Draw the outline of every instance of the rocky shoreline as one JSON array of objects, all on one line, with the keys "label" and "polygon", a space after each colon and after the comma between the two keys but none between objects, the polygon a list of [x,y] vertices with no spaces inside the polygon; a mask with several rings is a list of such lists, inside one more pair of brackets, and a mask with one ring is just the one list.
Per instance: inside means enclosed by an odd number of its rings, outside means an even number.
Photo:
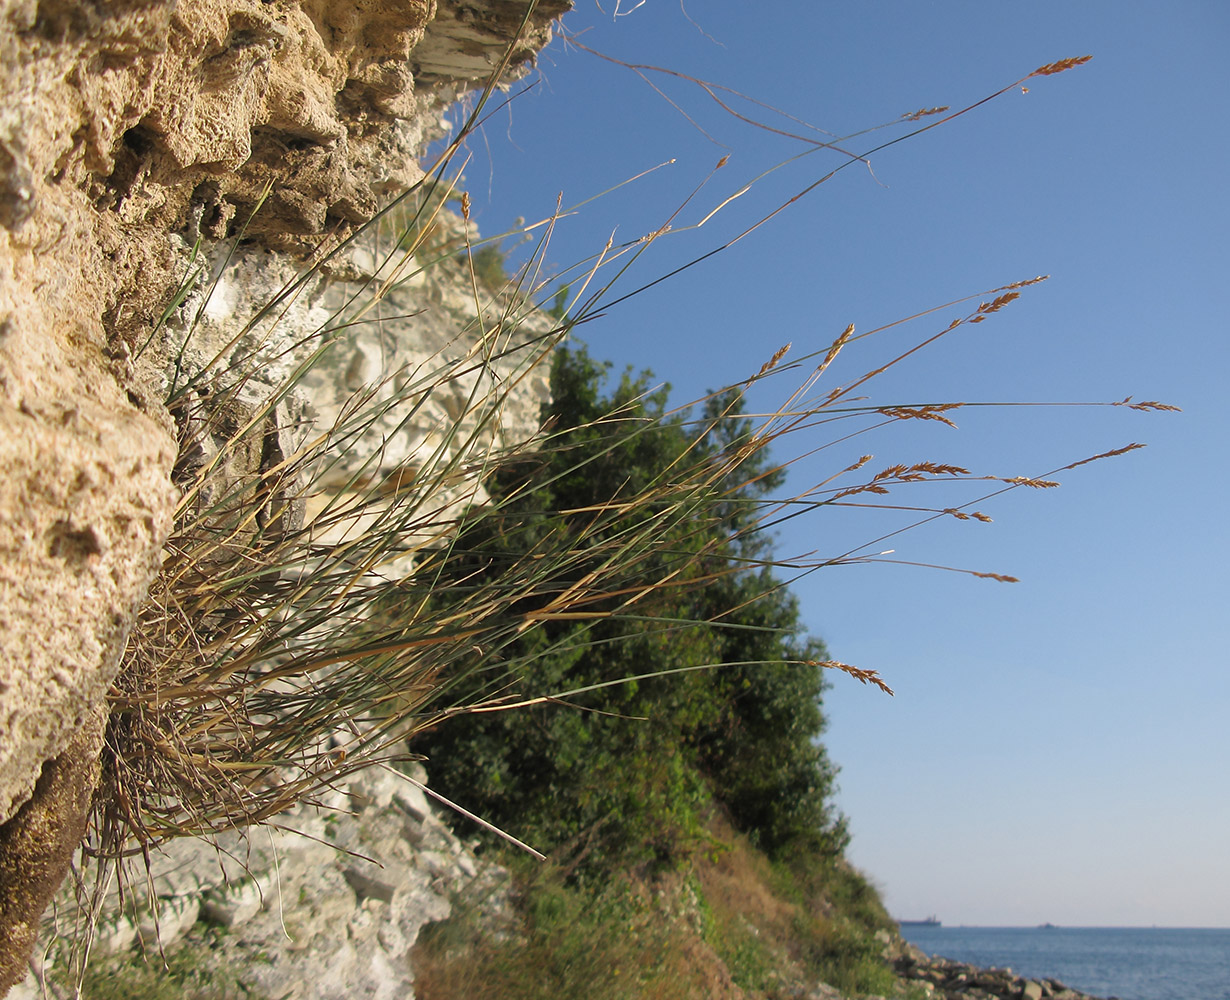
[{"label": "rocky shoreline", "polygon": [[907,944],[900,955],[893,962],[896,973],[904,982],[920,984],[931,998],[947,1000],[1101,1000],[1071,988],[1053,978],[1032,979],[1016,976],[1010,968],[983,968],[937,956],[929,956],[917,947]]}]

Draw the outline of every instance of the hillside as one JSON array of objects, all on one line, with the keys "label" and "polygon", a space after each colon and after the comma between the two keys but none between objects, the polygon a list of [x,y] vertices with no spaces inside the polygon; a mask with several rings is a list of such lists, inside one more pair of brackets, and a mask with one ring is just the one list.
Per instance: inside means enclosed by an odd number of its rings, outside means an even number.
[{"label": "hillside", "polygon": [[[576,614],[563,616],[506,646],[501,670],[488,674],[459,673],[468,700],[515,706],[451,719],[411,740],[411,749],[424,754],[434,788],[549,854],[545,863],[497,854],[519,874],[528,943],[489,948],[482,928],[473,928],[472,956],[459,958],[446,930],[430,935],[429,957],[453,955],[445,970],[479,978],[474,985],[426,986],[424,996],[545,995],[554,976],[565,975],[569,995],[651,996],[668,981],[698,997],[726,982],[731,995],[783,995],[784,983],[828,983],[849,991],[886,992],[894,983],[881,956],[896,933],[873,888],[844,862],[845,826],[829,802],[836,771],[820,745],[826,649],[801,631],[797,606],[774,570],[771,539],[761,525],[784,478],[756,437],[738,392],[717,393],[694,411],[667,412],[666,392],[649,393],[647,375],[614,379],[575,341],[556,350],[543,424],[552,428],[549,448],[501,471],[487,490],[511,498],[498,519],[454,541],[454,571],[465,579],[496,571],[524,550],[550,555],[561,543],[573,556],[572,580],[590,578],[604,561],[618,565],[618,574]],[[679,494],[680,483],[718,464],[708,492]],[[637,928],[635,945],[619,930],[625,922]],[[650,525],[652,549],[637,538]],[[613,506],[619,519],[602,520]]]}]

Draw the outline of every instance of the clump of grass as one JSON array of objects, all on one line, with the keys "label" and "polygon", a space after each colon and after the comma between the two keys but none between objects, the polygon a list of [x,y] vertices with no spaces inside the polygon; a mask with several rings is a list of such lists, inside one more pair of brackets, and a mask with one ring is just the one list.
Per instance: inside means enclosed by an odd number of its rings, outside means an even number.
[{"label": "clump of grass", "polygon": [[570,888],[550,868],[520,875],[519,891],[524,901],[519,923],[511,936],[497,940],[475,918],[463,899],[456,904],[453,918],[424,928],[415,952],[416,993],[424,1000],[454,1000],[465,997],[499,997],[511,1000],[539,1000],[545,996],[586,997],[595,1000],[623,1000],[634,997],[661,1000],[690,1000],[704,996],[687,965],[681,931],[671,923],[649,893],[628,879],[620,880],[595,893]]},{"label": "clump of grass", "polygon": [[477,915],[481,909],[461,895],[448,921],[425,928],[415,949],[416,991],[427,1000],[456,1000],[477,996],[539,997],[549,995],[642,998],[777,1000],[804,994],[820,981],[840,988],[845,995],[900,995],[895,976],[882,957],[882,932],[893,926],[886,914],[862,897],[875,891],[853,870],[799,858],[800,879],[793,878],[784,862],[773,864],[714,816],[713,833],[728,837],[720,846],[695,854],[683,870],[665,873],[636,868],[615,872],[602,884],[574,885],[567,869],[553,864],[531,868],[522,859],[510,861],[517,873],[516,919],[497,933]]},{"label": "clump of grass", "polygon": [[881,996],[893,993],[897,984],[896,976],[883,959],[883,945],[864,934],[839,918],[812,917],[802,919],[797,931],[799,941],[803,943],[802,954],[804,965],[815,978],[846,993]]},{"label": "clump of grass", "polygon": [[[713,559],[713,549],[663,553],[662,540],[719,518],[742,469],[773,446],[807,454],[902,420],[942,421],[964,403],[856,404],[853,396],[878,375],[961,326],[983,323],[1040,278],[1004,286],[908,351],[878,362],[862,376],[828,388],[828,372],[856,335],[850,326],[827,347],[791,357],[784,346],[744,383],[726,389],[732,402],[766,380],[790,379],[775,410],[755,420],[720,451],[692,449],[647,485],[582,510],[556,511],[560,526],[491,571],[484,565],[458,574],[458,539],[479,528],[508,531],[507,502],[535,494],[546,455],[568,449],[568,439],[547,427],[529,440],[507,440],[500,414],[573,329],[647,287],[616,293],[618,279],[674,225],[670,219],[646,238],[603,250],[565,274],[572,301],[555,301],[555,325],[528,324],[534,303],[554,295],[542,264],[557,215],[525,230],[539,233],[531,259],[494,294],[492,270],[461,228],[476,313],[467,350],[385,376],[354,395],[328,427],[304,427],[294,441],[278,435],[280,409],[347,328],[362,322],[387,289],[417,270],[452,260],[453,247],[438,243],[442,208],[455,194],[447,172],[503,71],[498,66],[469,122],[422,184],[392,210],[403,214],[391,269],[304,343],[275,349],[269,335],[280,307],[296,295],[306,276],[263,307],[240,336],[203,366],[177,361],[166,401],[182,433],[177,482],[183,493],[163,571],[138,622],[115,690],[97,821],[87,847],[104,858],[145,851],[162,840],[265,823],[358,769],[403,758],[405,737],[461,714],[503,711],[578,697],[605,685],[720,666],[708,662],[566,690],[526,690],[513,682],[533,675],[535,651],[510,653],[519,637],[550,622],[601,617],[644,618],[655,594],[746,574],[749,566]],[[865,477],[869,454],[792,495],[766,498],[740,519],[740,533],[767,533],[780,519],[833,506],[880,505],[891,491],[939,481],[986,486],[980,499],[955,506],[901,508],[918,514],[902,531],[934,518],[985,519],[972,505],[1007,489],[1050,486],[1047,477],[982,475],[937,460],[890,466]],[[379,439],[357,463],[348,458],[357,441],[400,432],[421,416],[434,393],[466,385],[465,402],[413,469],[386,470]],[[859,545],[829,555],[762,560],[794,573],[884,558]],[[482,486],[498,469],[530,470],[503,502],[487,496]],[[730,409],[690,422],[698,444],[734,415]],[[827,660],[822,665],[889,691],[877,672]],[[272,359],[285,366],[288,375],[250,400]],[[689,266],[730,247],[785,208],[784,204]],[[596,435],[630,418],[618,410],[592,423]],[[843,164],[807,187],[792,202],[863,157],[843,153]],[[704,214],[704,225],[731,199]],[[652,420],[634,433],[655,434]],[[909,133],[933,128],[962,110]]]},{"label": "clump of grass", "polygon": [[[241,405],[253,393],[262,343],[244,358],[230,356],[198,372],[183,373],[168,402],[182,429],[179,485],[183,493],[163,570],[137,625],[113,696],[105,802],[103,851],[117,845],[120,831],[146,843],[186,833],[206,833],[265,820],[385,751],[414,726],[412,705],[429,689],[440,666],[475,646],[474,626],[494,609],[480,600],[464,601],[453,624],[425,614],[433,570],[453,533],[482,512],[482,478],[524,444],[503,440],[502,413],[512,395],[547,359],[560,331],[523,332],[519,304],[510,300],[494,315],[482,303],[475,311],[491,323],[473,332],[474,348],[387,375],[353,395],[330,426],[299,434],[299,447],[285,448],[276,426],[280,405],[335,343],[334,331],[356,322],[353,313],[340,314],[313,344],[297,345],[292,374],[254,407]],[[369,436],[406,434],[437,393],[462,387],[465,401],[413,468],[382,468],[383,445]],[[346,457],[367,436],[367,457],[357,462]],[[211,458],[207,441],[218,437],[225,441]],[[418,570],[395,585],[411,564]]]}]

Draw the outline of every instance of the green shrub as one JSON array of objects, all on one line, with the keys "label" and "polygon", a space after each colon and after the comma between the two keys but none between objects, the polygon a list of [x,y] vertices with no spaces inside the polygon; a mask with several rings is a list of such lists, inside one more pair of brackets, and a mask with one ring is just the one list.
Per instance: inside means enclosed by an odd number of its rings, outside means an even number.
[{"label": "green shrub", "polygon": [[[841,831],[826,802],[835,772],[815,740],[821,731],[822,644],[799,636],[799,609],[780,581],[760,565],[765,544],[757,530],[757,503],[782,480],[761,450],[744,449],[753,432],[735,392],[714,395],[697,418],[667,413],[665,391],[649,392],[647,377],[624,376],[608,395],[601,390],[606,370],[577,345],[558,350],[552,369],[552,402],[544,416],[553,428],[552,449],[496,474],[486,487],[503,505],[454,544],[448,578],[473,580],[496,575],[526,552],[570,552],[569,573],[549,586],[561,590],[604,575],[607,585],[556,619],[548,618],[504,648],[506,673],[471,677],[464,699],[479,700],[495,676],[515,698],[538,701],[514,711],[464,715],[417,739],[413,748],[427,754],[434,787],[546,849],[580,850],[597,831],[603,846],[586,864],[617,868],[630,863],[671,864],[683,859],[703,834],[702,814],[712,798],[726,807],[738,826],[771,850],[809,836],[811,847],[841,850]],[[711,481],[682,494],[673,487],[698,466],[710,470]],[[560,704],[547,696],[596,686]]]},{"label": "green shrub", "polygon": [[497,244],[486,244],[470,252],[470,260],[476,280],[489,291],[500,291],[509,283],[509,277],[505,268],[505,254]]}]

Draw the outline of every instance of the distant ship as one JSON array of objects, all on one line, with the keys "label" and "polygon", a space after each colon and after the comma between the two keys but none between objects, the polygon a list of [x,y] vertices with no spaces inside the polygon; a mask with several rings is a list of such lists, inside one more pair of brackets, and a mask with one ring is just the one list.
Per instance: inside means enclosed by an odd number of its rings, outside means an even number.
[{"label": "distant ship", "polygon": [[937,927],[942,926],[941,922],[937,916],[933,914],[924,919],[918,920],[898,920],[897,923],[903,927]]}]

